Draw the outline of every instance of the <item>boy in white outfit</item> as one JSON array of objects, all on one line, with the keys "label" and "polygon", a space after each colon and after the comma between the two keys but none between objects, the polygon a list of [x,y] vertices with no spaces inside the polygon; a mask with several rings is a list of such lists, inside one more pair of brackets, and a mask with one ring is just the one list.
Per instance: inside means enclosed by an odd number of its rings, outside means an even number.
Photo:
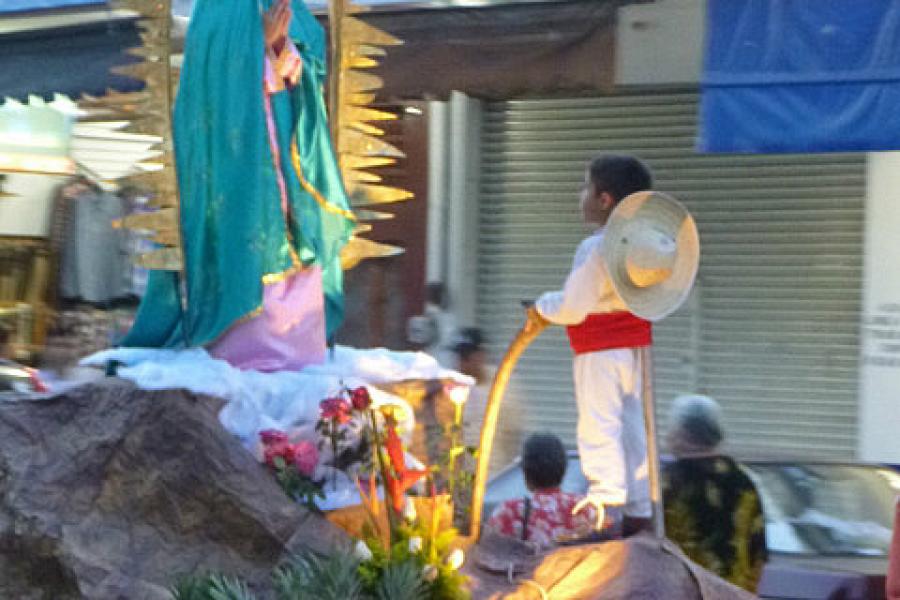
[{"label": "boy in white outfit", "polygon": [[635,157],[602,154],[589,162],[580,199],[580,206],[585,223],[597,227],[596,231],[578,246],[571,271],[562,290],[543,294],[528,311],[528,318],[566,326],[574,354],[574,379],[578,416],[577,439],[583,472],[589,483],[588,494],[575,510],[591,505],[597,508],[598,527],[615,534],[621,533],[624,520],[626,530],[647,527],[651,516],[645,424],[642,411],[639,348],[652,344],[651,323],[631,314],[613,289],[603,258],[604,226],[616,205],[631,193],[652,189],[652,177],[647,167]]}]

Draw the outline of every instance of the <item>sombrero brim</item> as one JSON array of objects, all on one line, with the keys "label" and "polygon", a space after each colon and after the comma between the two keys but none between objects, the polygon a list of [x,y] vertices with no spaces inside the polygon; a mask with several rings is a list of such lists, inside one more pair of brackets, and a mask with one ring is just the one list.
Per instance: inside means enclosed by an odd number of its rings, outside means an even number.
[{"label": "sombrero brim", "polygon": [[[699,266],[700,246],[699,237],[695,222],[685,207],[671,196],[656,191],[646,191],[629,195],[619,203],[610,216],[604,232],[604,258],[613,287],[630,312],[642,318],[652,321],[660,320],[677,310],[687,298],[693,286]],[[626,259],[629,248],[629,235],[641,228],[655,228],[676,241],[675,261],[670,276],[662,282],[648,287],[640,287],[633,284],[626,270]]]}]

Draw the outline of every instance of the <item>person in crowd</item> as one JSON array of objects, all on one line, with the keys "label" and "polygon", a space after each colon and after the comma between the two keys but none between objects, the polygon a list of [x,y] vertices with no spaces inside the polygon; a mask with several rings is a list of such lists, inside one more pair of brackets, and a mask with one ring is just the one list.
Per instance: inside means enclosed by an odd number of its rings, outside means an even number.
[{"label": "person in crowd", "polygon": [[453,354],[449,348],[456,330],[455,316],[448,310],[449,304],[446,286],[441,282],[429,282],[426,287],[426,301],[424,309],[424,314],[433,324],[435,335],[426,352],[436,358],[441,365],[452,366]]},{"label": "person in crowd", "polygon": [[537,433],[528,437],[523,446],[521,463],[526,485],[531,495],[521,498],[508,500],[496,508],[485,527],[494,533],[533,543],[542,549],[549,549],[561,543],[591,535],[596,517],[591,507],[583,511],[572,512],[580,499],[577,495],[565,492],[560,489],[568,462],[563,444],[557,436],[547,433]]},{"label": "person in crowd", "polygon": [[433,321],[424,315],[416,315],[409,318],[406,325],[406,338],[409,350],[419,352],[427,352],[433,343],[437,336],[436,330]]},{"label": "person in crowd", "polygon": [[728,581],[751,592],[755,591],[768,556],[761,500],[755,486],[736,461],[721,451],[724,433],[721,423],[721,409],[714,399],[700,395],[679,396],[672,405],[667,434],[667,443],[675,461],[665,465],[662,474],[663,500],[667,536],[682,548],[689,558]]}]

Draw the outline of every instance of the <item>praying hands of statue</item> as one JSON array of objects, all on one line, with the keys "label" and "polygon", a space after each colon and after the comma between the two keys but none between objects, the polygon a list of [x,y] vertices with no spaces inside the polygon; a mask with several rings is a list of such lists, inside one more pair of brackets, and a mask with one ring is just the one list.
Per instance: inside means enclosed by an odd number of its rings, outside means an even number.
[{"label": "praying hands of statue", "polygon": [[290,0],[276,0],[278,1],[263,14],[264,34],[265,44],[277,54],[281,51],[288,32],[292,17],[292,11],[290,5]]}]

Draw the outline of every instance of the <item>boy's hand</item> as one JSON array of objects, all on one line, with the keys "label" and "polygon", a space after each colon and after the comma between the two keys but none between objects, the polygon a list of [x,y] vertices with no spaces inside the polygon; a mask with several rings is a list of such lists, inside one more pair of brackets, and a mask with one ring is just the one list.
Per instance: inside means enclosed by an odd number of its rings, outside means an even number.
[{"label": "boy's hand", "polygon": [[542,316],[533,303],[526,307],[526,316],[528,320],[536,324],[545,325],[549,324],[549,321]]},{"label": "boy's hand", "polygon": [[526,310],[526,323],[525,325],[526,329],[531,328],[537,328],[542,329],[549,325],[549,321],[544,318],[537,310],[535,306],[531,305]]},{"label": "boy's hand", "polygon": [[597,498],[591,495],[587,495],[575,505],[572,511],[573,516],[591,507],[595,508],[596,514],[595,530],[601,530],[610,523],[606,523],[606,513],[604,504]]}]

